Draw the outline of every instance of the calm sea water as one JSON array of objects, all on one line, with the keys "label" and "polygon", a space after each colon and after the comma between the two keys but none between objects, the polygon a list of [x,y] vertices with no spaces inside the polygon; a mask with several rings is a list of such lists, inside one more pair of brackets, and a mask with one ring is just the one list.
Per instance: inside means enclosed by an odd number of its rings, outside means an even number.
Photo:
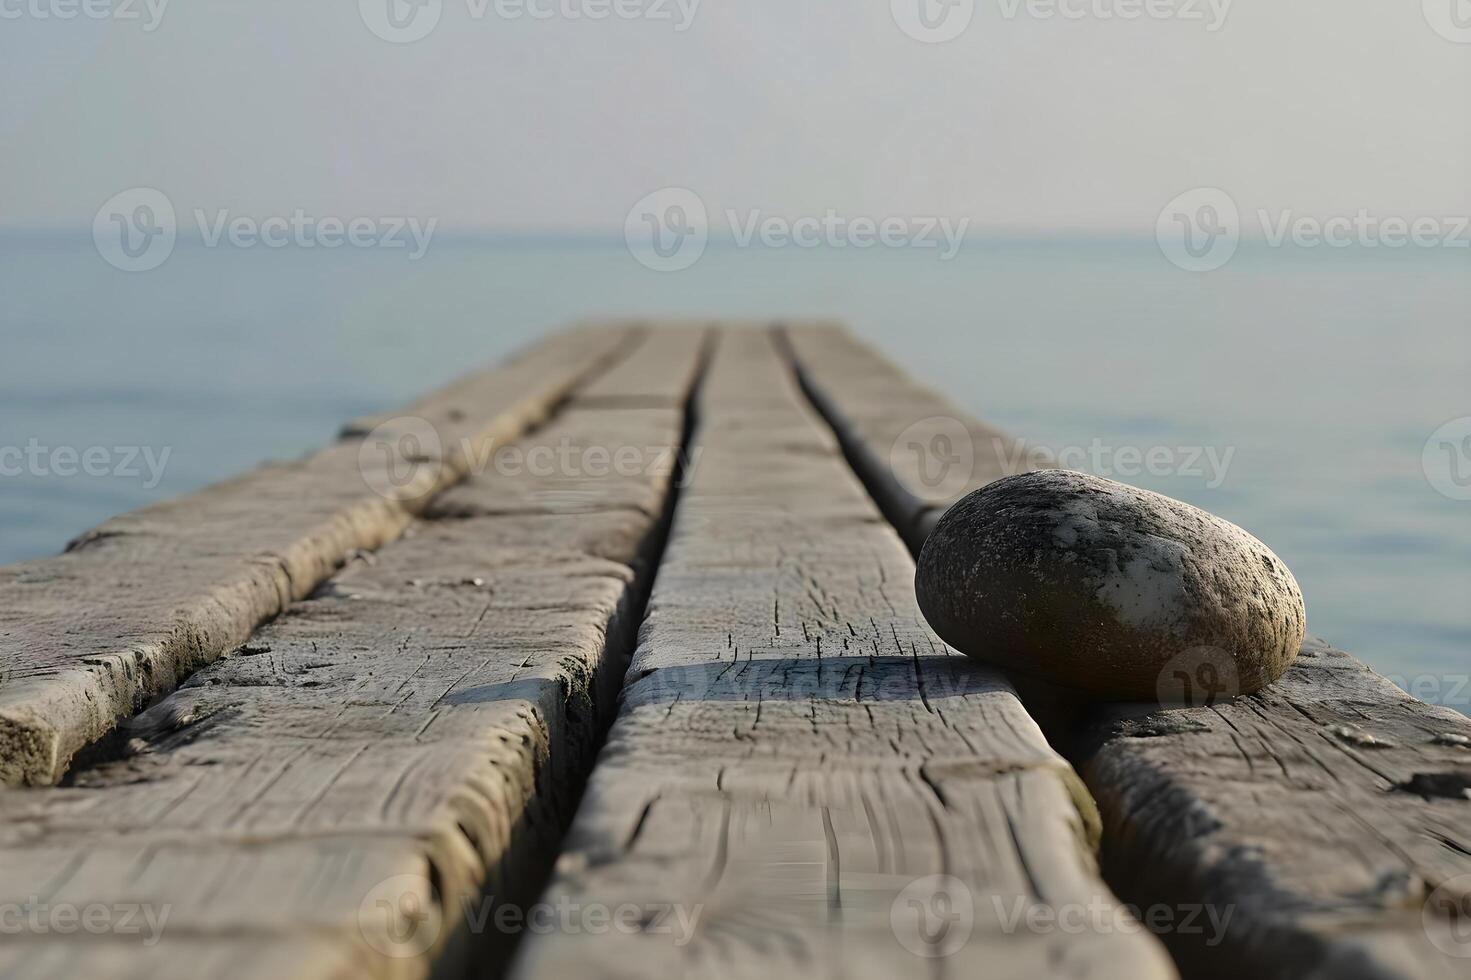
[{"label": "calm sea water", "polygon": [[[1038,446],[1076,453],[1085,466],[1205,507],[1252,530],[1290,563],[1306,593],[1310,629],[1357,654],[1422,696],[1467,710],[1471,691],[1471,503],[1437,493],[1422,468],[1422,449],[1441,424],[1471,414],[1471,262],[1450,252],[1289,251],[1245,247],[1224,270],[1194,276],[1169,266],[1151,242],[998,242],[969,246],[949,263],[927,253],[711,248],[693,268],[675,274],[646,271],[619,244],[438,240],[419,262],[394,252],[206,249],[185,244],[157,271],[127,275],[104,264],[88,241],[14,234],[0,238],[0,447],[103,448],[114,470],[125,462],[114,447],[148,447],[133,475],[61,476],[49,471],[0,476],[0,563],[56,553],[70,537],[112,514],[203,486],[268,458],[295,456],[321,444],[350,416],[395,406],[576,316],[594,314],[837,315],[957,402]],[[1153,449],[1154,473],[1134,467]]]}]

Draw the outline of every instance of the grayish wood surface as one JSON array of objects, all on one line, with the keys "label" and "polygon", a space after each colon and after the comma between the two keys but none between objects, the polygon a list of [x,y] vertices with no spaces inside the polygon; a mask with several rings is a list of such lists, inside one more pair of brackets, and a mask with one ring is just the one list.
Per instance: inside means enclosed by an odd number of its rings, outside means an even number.
[{"label": "grayish wood surface", "polygon": [[[1127,896],[1207,903],[1235,910],[1224,943],[1207,947],[1201,937],[1179,936],[1173,944],[1183,961],[1202,976],[1417,978],[1465,978],[1471,971],[1471,755],[1471,719],[1412,698],[1356,659],[1311,637],[1283,679],[1259,693],[1214,705],[1161,711],[1123,706],[1098,711],[1087,734],[1091,747],[1082,769],[1103,810],[1110,878]],[[1459,943],[1445,912],[1460,905]]]},{"label": "grayish wood surface", "polygon": [[971,416],[928,387],[918,383],[886,357],[837,324],[794,324],[781,333],[806,392],[835,430],[844,451],[885,513],[915,554],[941,514],[966,493],[996,479],[1033,469],[1032,447]]},{"label": "grayish wood surface", "polygon": [[[63,556],[0,568],[0,784],[47,784],[59,780],[76,752],[197,669],[243,641],[256,626],[307,595],[350,554],[392,541],[433,494],[461,478],[493,443],[514,437],[538,421],[581,380],[625,353],[638,341],[634,330],[564,332],[497,369],[473,374],[403,410],[399,416],[358,422],[340,442],[302,461],[273,464],[188,496],[115,518],[79,538]],[[363,436],[381,424],[370,442]]]},{"label": "grayish wood surface", "polygon": [[[1141,705],[1098,709],[1082,720],[1049,704],[1032,704],[1059,745],[1077,741],[1087,761],[1079,764],[1104,818],[1104,857],[1110,880],[1132,903],[1208,904],[1231,916],[1222,942],[1208,943],[1211,934],[1171,934],[1171,946],[1193,976],[1460,978],[1471,975],[1471,958],[1448,957],[1430,938],[1455,949],[1447,911],[1460,902],[1462,949],[1471,950],[1471,798],[1471,724],[1465,716],[1413,699],[1354,658],[1311,638],[1282,680],[1256,695],[1211,705],[1158,711]],[[869,485],[880,498],[908,494],[886,459],[894,435],[921,411],[961,419],[969,430],[985,429],[922,388],[905,391],[897,370],[868,367],[878,355],[838,330],[793,330],[790,343],[805,378]],[[912,495],[884,507],[890,514],[923,513],[923,502]],[[885,377],[880,398],[852,379]],[[916,551],[928,530],[921,520],[909,542]],[[1059,692],[1038,688],[1038,699],[1059,699]]]},{"label": "grayish wood surface", "polygon": [[[913,562],[844,463],[835,440],[803,401],[767,331],[737,331],[723,335],[699,403],[698,462],[680,503],[613,730],[596,767],[543,907],[598,914],[603,928],[528,936],[513,974],[518,977],[795,976],[1119,977],[1133,980],[1174,975],[1163,949],[1149,936],[1118,932],[1006,929],[1013,908],[1115,903],[1096,875],[1088,837],[1091,806],[1069,767],[1048,746],[1004,679],[945,648],[922,623],[912,598]],[[635,909],[640,927],[620,929],[607,923],[622,910]]]},{"label": "grayish wood surface", "polygon": [[[161,942],[148,946],[143,935],[21,933],[0,943],[0,976],[147,976],[423,976],[435,957],[446,975],[472,951],[482,960],[498,943],[472,944],[483,892],[507,902],[533,888],[549,863],[621,680],[671,490],[670,472],[656,467],[597,475],[562,464],[543,474],[504,457],[440,497],[402,539],[354,560],[314,594],[124,727],[130,738],[122,758],[77,771],[65,786],[0,792],[0,907],[37,898],[49,907],[139,903],[170,911]],[[538,447],[678,447],[684,422],[682,408],[567,410],[514,446],[524,463]],[[677,366],[687,393],[694,376],[699,337],[655,333],[603,388],[614,397]]]}]

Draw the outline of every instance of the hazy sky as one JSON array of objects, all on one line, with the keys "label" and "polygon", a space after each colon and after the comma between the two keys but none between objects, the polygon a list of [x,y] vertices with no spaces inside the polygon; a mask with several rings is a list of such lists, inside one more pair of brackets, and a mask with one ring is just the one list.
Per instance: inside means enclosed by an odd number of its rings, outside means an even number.
[{"label": "hazy sky", "polygon": [[[972,218],[978,231],[1150,231],[1164,202],[1193,186],[1221,186],[1246,210],[1287,208],[1319,215],[1369,211],[1412,216],[1471,213],[1471,40],[1455,41],[1451,6],[1471,25],[1469,0],[1390,0],[1170,0],[1150,0],[1156,15],[1122,20],[1120,10],[1150,8],[1138,0],[976,0],[969,24],[951,41],[927,44],[904,31],[924,32],[907,0],[698,0],[623,0],[607,20],[585,16],[607,0],[481,0],[342,0],[171,0],[150,30],[162,0],[0,0],[0,224],[89,226],[101,202],[129,186],[159,187],[179,206],[243,214],[435,215],[443,228],[618,232],[632,203],[664,185],[691,187],[711,206],[788,214],[940,215]],[[390,3],[412,28],[440,18],[424,39],[396,44],[374,34]],[[925,0],[932,22],[953,30],[971,0]],[[115,19],[56,18],[81,4]],[[552,17],[513,16],[526,2]],[[1059,2],[1072,16],[1038,17]]]}]

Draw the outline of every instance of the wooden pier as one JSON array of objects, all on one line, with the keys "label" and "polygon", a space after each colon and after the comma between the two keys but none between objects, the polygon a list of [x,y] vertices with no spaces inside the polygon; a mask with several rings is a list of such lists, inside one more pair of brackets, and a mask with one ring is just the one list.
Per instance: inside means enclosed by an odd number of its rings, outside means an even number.
[{"label": "wooden pier", "polygon": [[[733,977],[926,975],[964,977],[1468,977],[1471,964],[1471,719],[1413,700],[1350,656],[1311,639],[1284,680],[1259,694],[1199,707],[1083,706],[955,654],[925,626],[913,594],[914,555],[940,513],[964,491],[1006,474],[1007,438],[921,386],[837,325],[605,323],[573,328],[398,412],[351,423],[334,446],[105,523],[56,558],[0,568],[0,928],[7,908],[168,910],[160,930],[20,928],[0,941],[0,977]],[[973,461],[967,486],[927,494],[895,440],[936,423],[966,432]],[[1175,928],[1144,930],[1132,915],[1151,907],[1173,910]]]}]

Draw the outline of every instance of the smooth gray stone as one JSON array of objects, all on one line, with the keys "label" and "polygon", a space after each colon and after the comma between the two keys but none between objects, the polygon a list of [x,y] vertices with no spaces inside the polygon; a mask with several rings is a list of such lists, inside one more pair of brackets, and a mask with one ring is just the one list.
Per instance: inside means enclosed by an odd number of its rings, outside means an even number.
[{"label": "smooth gray stone", "polygon": [[1287,566],[1261,542],[1236,525],[1184,502],[1103,478],[1065,470],[1043,470],[998,480],[964,497],[940,519],[917,560],[916,591],[924,616],[945,642],[972,657],[1108,699],[1200,704],[1257,690],[1280,677],[1300,649],[1306,628],[1302,593]]}]

